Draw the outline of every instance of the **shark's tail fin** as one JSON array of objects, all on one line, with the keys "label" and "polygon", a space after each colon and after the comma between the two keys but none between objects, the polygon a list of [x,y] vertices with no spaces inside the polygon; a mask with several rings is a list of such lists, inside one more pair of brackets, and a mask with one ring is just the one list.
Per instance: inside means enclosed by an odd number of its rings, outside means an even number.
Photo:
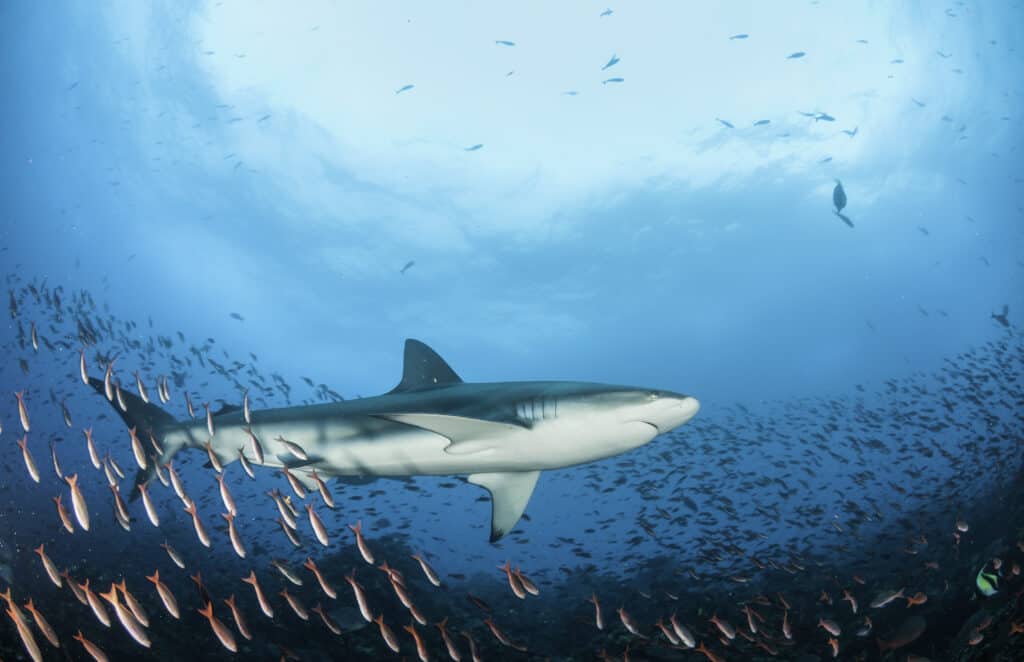
[{"label": "shark's tail fin", "polygon": [[[163,429],[176,423],[174,417],[155,404],[145,402],[142,398],[122,389],[119,396],[111,404],[128,428],[136,428],[140,439],[145,439],[144,433],[150,433],[161,442]],[[152,477],[156,461],[161,460],[149,443],[143,442],[148,460],[146,469],[140,469],[136,475],[130,501],[139,497],[138,485],[148,482]],[[106,399],[104,381],[89,376],[89,384]],[[120,403],[122,399],[125,406],[123,410]]]}]

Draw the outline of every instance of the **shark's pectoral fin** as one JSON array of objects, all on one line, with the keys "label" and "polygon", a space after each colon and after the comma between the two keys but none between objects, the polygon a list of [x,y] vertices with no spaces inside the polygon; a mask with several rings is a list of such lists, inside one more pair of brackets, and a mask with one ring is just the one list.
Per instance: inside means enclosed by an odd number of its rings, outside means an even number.
[{"label": "shark's pectoral fin", "polygon": [[453,454],[464,454],[475,453],[495,449],[501,440],[511,435],[524,432],[524,427],[507,423],[459,416],[424,413],[399,413],[378,416],[394,421],[433,432],[447,438],[451,443],[444,451]]},{"label": "shark's pectoral fin", "polygon": [[541,471],[524,472],[479,473],[470,475],[467,481],[485,488],[490,492],[492,499],[492,525],[490,541],[495,542],[511,530],[519,520],[531,496]]}]

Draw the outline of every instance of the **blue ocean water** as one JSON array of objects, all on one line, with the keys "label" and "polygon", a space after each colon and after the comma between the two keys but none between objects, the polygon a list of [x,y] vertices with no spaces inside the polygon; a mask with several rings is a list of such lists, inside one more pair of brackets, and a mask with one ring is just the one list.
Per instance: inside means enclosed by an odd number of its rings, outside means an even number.
[{"label": "blue ocean water", "polygon": [[[87,659],[78,631],[114,659],[231,658],[199,610],[210,597],[217,618],[236,626],[223,600],[233,593],[252,630],[236,653],[255,659],[350,659],[393,655],[377,625],[364,620],[345,576],[352,570],[408,659],[418,655],[410,618],[387,576],[364,561],[348,525],[358,522],[375,557],[405,574],[410,597],[427,621],[415,630],[432,659],[450,656],[437,624],[443,619],[464,659],[471,639],[483,659],[700,659],[657,627],[674,613],[713,659],[832,659],[834,639],[840,659],[1018,659],[1024,524],[1021,498],[1022,282],[1020,3],[735,3],[395,5],[110,2],[48,6],[14,1],[2,5],[0,257],[9,303],[0,337],[0,442],[9,452],[0,469],[0,584],[21,606],[31,597],[58,634],[59,652],[30,624],[45,659]],[[329,482],[338,507],[317,505],[331,542],[320,546],[298,506],[301,549],[288,542],[267,491],[291,489],[278,470],[257,466],[252,481],[235,461],[224,468],[247,558],[232,551],[214,472],[203,449],[186,449],[173,458],[213,542],[205,548],[173,490],[150,483],[160,527],[151,526],[140,499],[127,502],[130,531],[118,524],[105,473],[92,468],[83,430],[125,470],[118,489],[127,500],[137,471],[128,432],[114,405],[79,379],[80,355],[93,379],[110,374],[132,395],[137,371],[152,400],[166,377],[169,415],[188,421],[186,393],[197,412],[240,406],[247,391],[254,411],[349,402],[390,391],[402,378],[404,341],[426,342],[465,382],[586,381],[686,393],[702,403],[695,419],[622,456],[543,471],[522,518],[503,539],[491,543],[491,497],[462,474]],[[58,568],[102,591],[121,578],[148,611],[150,647],[139,646],[116,621],[109,630],[66,588],[53,586],[35,550],[41,543]],[[51,498],[73,511],[69,485],[54,474],[51,446],[65,475],[78,473],[93,518],[89,532],[65,533]],[[295,615],[279,592],[286,587],[310,608],[319,601],[344,633]],[[12,615],[0,627],[0,658],[29,654]],[[178,599],[182,618],[170,617],[148,576],[156,569]],[[255,571],[276,612],[265,618],[243,577]],[[536,584],[540,595],[515,596],[506,560]],[[870,609],[877,594],[900,590],[928,598]],[[980,595],[974,579],[986,567],[1003,582],[994,596]],[[339,596],[330,599],[302,563],[311,557]],[[23,437],[41,476],[33,481],[15,441]],[[434,588],[411,555],[423,555],[443,582]],[[296,587],[270,563],[283,558],[304,582]],[[23,392],[31,429],[24,432],[14,392]],[[179,550],[187,567],[177,568],[160,543]],[[708,620],[713,614],[732,624],[736,637]]]}]

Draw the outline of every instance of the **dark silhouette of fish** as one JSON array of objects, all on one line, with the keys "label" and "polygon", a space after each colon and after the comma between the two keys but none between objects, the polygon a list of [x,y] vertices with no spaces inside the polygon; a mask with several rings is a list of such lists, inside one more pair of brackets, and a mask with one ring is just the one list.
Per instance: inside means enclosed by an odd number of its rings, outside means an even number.
[{"label": "dark silhouette of fish", "polygon": [[833,201],[836,213],[841,212],[847,204],[847,197],[840,180],[837,179],[833,192]]},{"label": "dark silhouette of fish", "polygon": [[616,54],[613,54],[610,59],[601,69],[603,71],[613,66],[619,62],[621,58],[618,58]]},{"label": "dark silhouette of fish", "polygon": [[503,46],[512,47],[516,46],[515,42],[510,41],[506,40],[497,40],[496,39],[495,44]]},{"label": "dark silhouette of fish", "polygon": [[735,127],[734,126],[731,122],[716,117],[716,120],[724,126],[731,129]]},{"label": "dark silhouette of fish", "polygon": [[904,60],[902,59],[894,59],[890,61],[890,64],[900,64],[904,63]]},{"label": "dark silhouette of fish", "polygon": [[229,314],[231,318],[241,321],[244,321],[244,317],[240,314],[236,312],[233,312]]},{"label": "dark silhouette of fish", "polygon": [[564,92],[561,94],[568,96],[575,96],[579,94],[579,92],[575,90],[569,90]]},{"label": "dark silhouette of fish", "polygon": [[749,35],[744,33],[739,33],[741,34],[736,34],[729,37],[729,40],[742,40],[746,39],[750,36]]},{"label": "dark silhouette of fish", "polygon": [[609,78],[603,81],[602,82],[603,85],[609,83],[620,83],[624,82],[624,78],[618,77],[612,77],[614,78]]},{"label": "dark silhouette of fish", "polygon": [[1009,328],[1008,313],[1008,305],[1004,305],[1001,314],[992,313],[991,318],[995,320],[1000,324],[1005,327]]},{"label": "dark silhouette of fish", "polygon": [[827,113],[821,112],[815,116],[815,121],[824,121],[831,122],[835,121],[835,118]]},{"label": "dark silhouette of fish", "polygon": [[607,8],[598,16],[600,17],[604,17],[609,16],[613,14],[613,10],[609,8]]},{"label": "dark silhouette of fish", "polygon": [[415,261],[411,260],[410,260],[401,268],[400,272],[403,276],[405,272],[409,269],[415,265]]},{"label": "dark silhouette of fish", "polygon": [[761,126],[766,125],[770,123],[770,120],[766,119],[760,119],[762,120],[755,121],[752,126]]},{"label": "dark silhouette of fish", "polygon": [[842,130],[842,132],[852,138],[853,137],[857,135],[859,127],[856,127],[852,130]]},{"label": "dark silhouette of fish", "polygon": [[856,40],[856,43],[863,44],[867,44],[869,43],[868,40],[863,39],[860,39]]},{"label": "dark silhouette of fish", "polygon": [[911,98],[912,101],[919,107],[925,107],[927,103],[918,100],[915,98]]},{"label": "dark silhouette of fish", "polygon": [[395,91],[395,95],[414,89],[415,85],[411,84],[406,84]]},{"label": "dark silhouette of fish", "polygon": [[888,650],[895,650],[908,645],[917,639],[923,633],[926,628],[926,620],[917,614],[909,618],[905,621],[886,639],[878,638],[876,640],[880,653],[883,654]]},{"label": "dark silhouette of fish", "polygon": [[476,151],[480,149],[485,145],[481,144],[474,144],[474,145],[464,148],[464,151]]},{"label": "dark silhouette of fish", "polygon": [[806,54],[806,53],[802,51],[798,51],[788,55],[786,59],[798,59],[803,58]]}]

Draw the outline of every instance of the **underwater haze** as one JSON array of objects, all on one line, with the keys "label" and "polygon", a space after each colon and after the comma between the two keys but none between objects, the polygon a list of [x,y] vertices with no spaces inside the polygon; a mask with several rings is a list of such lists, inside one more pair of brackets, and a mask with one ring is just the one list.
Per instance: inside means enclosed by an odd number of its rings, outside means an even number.
[{"label": "underwater haze", "polygon": [[441,3],[225,2],[0,4],[0,260],[8,304],[0,337],[0,588],[0,659],[24,659],[881,660],[1024,660],[1024,319],[1023,4],[1016,2]]}]

